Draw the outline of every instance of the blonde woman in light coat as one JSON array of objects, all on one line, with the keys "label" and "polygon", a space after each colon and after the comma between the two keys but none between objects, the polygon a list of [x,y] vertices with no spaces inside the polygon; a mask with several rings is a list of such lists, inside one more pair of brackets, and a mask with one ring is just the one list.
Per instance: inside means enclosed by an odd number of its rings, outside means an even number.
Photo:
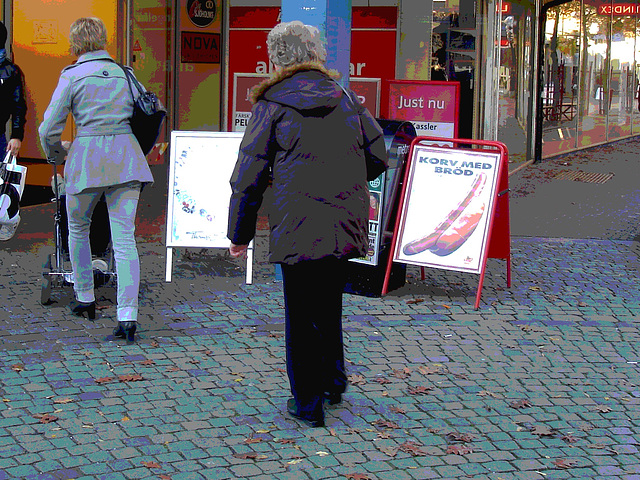
[{"label": "blonde woman in light coat", "polygon": [[[140,267],[135,237],[135,219],[141,186],[154,181],[150,169],[129,124],[133,109],[133,98],[124,72],[105,50],[107,42],[107,31],[103,22],[96,18],[80,18],[71,25],[70,40],[72,51],[78,58],[77,62],[63,70],[39,130],[41,142],[48,159],[54,159],[60,163],[66,154],[64,171],[69,232],[69,247],[74,276],[74,288],[76,299],[70,306],[73,313],[82,316],[85,312],[90,319],[95,318],[95,298],[89,234],[93,209],[104,193],[107,203],[117,274],[117,325],[113,335],[133,343],[137,325]],[[67,153],[60,140],[69,114],[73,115],[77,130],[76,136]]]}]

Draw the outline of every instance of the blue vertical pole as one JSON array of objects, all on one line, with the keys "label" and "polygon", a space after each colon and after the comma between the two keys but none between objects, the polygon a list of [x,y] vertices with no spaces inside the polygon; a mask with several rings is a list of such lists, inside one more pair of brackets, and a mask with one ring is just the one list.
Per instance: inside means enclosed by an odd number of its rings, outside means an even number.
[{"label": "blue vertical pole", "polygon": [[350,67],[350,50],[352,7],[352,0],[282,0],[282,22],[298,20],[305,24],[317,27],[326,43],[327,51],[327,68],[337,70],[342,76],[340,83],[344,86],[348,86]]}]

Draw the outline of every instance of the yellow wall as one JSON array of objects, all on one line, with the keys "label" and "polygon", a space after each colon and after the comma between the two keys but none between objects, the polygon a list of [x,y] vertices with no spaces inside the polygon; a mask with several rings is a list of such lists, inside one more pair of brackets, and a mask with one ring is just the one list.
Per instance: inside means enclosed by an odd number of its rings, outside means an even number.
[{"label": "yellow wall", "polygon": [[[13,0],[13,44],[14,60],[21,68],[25,76],[26,98],[28,107],[25,139],[20,154],[23,158],[45,159],[40,145],[37,130],[57,82],[61,70],[77,59],[70,53],[68,37],[70,26],[76,19],[89,16],[101,18],[106,24],[109,36],[108,50],[115,57],[117,52],[116,38],[117,12],[117,0]],[[72,140],[69,125],[62,139]]]}]

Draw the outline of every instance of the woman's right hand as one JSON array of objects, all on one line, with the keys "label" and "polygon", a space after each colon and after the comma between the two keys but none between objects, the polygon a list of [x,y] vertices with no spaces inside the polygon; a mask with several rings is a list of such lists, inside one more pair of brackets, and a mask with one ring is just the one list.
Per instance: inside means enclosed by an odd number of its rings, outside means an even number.
[{"label": "woman's right hand", "polygon": [[237,245],[233,243],[231,243],[229,247],[229,251],[230,255],[234,258],[245,258],[246,256],[248,245]]}]

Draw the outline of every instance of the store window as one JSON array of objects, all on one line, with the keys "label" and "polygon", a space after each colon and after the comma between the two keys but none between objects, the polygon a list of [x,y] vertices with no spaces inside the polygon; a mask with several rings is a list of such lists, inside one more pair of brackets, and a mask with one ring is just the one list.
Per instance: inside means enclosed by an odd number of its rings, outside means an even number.
[{"label": "store window", "polygon": [[544,79],[542,87],[543,129],[543,158],[639,133],[637,96],[638,88],[638,69],[637,3],[591,2],[582,1],[566,3],[549,9],[546,17],[544,55]]}]

